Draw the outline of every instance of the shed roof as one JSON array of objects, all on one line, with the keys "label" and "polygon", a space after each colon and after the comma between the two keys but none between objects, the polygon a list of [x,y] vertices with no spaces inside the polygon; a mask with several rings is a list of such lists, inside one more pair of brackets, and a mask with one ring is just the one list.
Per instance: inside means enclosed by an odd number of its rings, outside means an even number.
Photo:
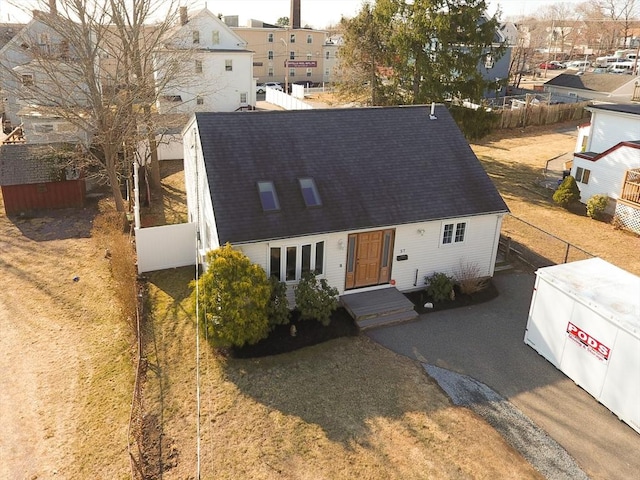
[{"label": "shed roof", "polygon": [[[388,226],[509,210],[446,108],[439,104],[435,109],[437,119],[431,120],[429,106],[289,111],[195,113],[220,241],[234,243],[293,237],[310,234]],[[258,181],[273,181],[280,205],[279,211],[263,212],[257,187]],[[314,178],[322,204],[318,207],[305,207],[299,183],[299,178]]]},{"label": "shed roof", "polygon": [[0,186],[18,185],[42,183],[60,180],[60,172],[66,165],[58,165],[57,161],[51,156],[53,145],[19,144],[0,145]]}]

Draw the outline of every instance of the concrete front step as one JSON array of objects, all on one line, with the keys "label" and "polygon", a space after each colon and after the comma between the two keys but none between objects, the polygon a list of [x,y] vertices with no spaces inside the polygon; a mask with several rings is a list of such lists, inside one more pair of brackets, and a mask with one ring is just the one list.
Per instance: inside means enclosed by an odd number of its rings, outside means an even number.
[{"label": "concrete front step", "polygon": [[364,329],[389,325],[402,322],[414,320],[420,315],[414,310],[389,313],[356,321],[360,329]]}]

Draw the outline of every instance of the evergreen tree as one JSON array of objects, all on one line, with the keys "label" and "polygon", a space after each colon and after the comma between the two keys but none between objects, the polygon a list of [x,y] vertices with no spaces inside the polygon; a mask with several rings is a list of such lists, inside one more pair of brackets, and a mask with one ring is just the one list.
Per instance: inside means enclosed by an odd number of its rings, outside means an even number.
[{"label": "evergreen tree", "polygon": [[[496,81],[484,80],[478,68],[491,56],[491,61],[497,61],[504,53],[504,47],[493,43],[498,22],[497,16],[487,17],[485,0],[416,0],[410,3],[403,0],[378,0],[373,6],[366,4],[355,19],[343,21],[345,45],[341,51],[342,64],[346,69],[369,70],[372,103],[376,105],[389,104],[422,104],[434,101],[439,102],[451,99],[466,99],[479,103],[486,90],[496,87]],[[351,82],[358,77],[351,78],[345,73],[341,83]]]},{"label": "evergreen tree", "polygon": [[259,266],[251,263],[245,255],[226,244],[226,245],[208,253],[207,257],[208,269],[198,280],[198,295],[194,300],[198,302],[199,319],[204,326],[208,335],[216,346],[242,346],[246,343],[253,344],[266,337],[270,329],[268,314],[271,294],[271,286],[263,269]]}]

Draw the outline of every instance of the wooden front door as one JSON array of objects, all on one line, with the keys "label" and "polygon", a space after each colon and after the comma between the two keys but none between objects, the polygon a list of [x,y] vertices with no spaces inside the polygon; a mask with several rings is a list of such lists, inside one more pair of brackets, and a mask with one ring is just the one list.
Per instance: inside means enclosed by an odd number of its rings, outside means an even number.
[{"label": "wooden front door", "polygon": [[393,250],[393,230],[382,230],[349,235],[348,240],[346,277],[345,289],[358,288],[388,283],[390,279],[392,254]]}]

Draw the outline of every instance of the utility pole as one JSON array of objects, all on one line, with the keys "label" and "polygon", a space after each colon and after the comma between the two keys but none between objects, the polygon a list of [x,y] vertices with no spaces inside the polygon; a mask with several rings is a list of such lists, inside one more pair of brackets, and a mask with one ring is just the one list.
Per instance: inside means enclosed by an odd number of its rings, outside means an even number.
[{"label": "utility pole", "polygon": [[288,83],[288,61],[289,59],[288,44],[283,38],[279,39],[282,41],[285,47],[285,59],[284,63],[285,71],[285,93],[289,94]]}]

